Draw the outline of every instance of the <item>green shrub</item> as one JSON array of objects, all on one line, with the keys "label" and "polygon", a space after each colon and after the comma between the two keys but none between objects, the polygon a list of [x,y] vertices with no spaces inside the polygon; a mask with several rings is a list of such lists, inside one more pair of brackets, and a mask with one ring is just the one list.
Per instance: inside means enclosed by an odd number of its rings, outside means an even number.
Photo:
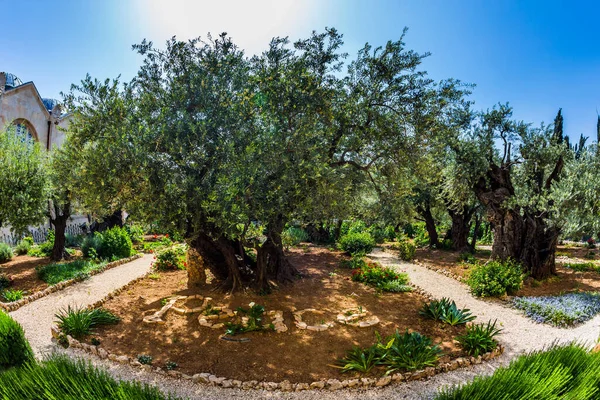
[{"label": "green shrub", "polygon": [[98,254],[101,258],[110,260],[126,258],[134,254],[133,245],[130,237],[126,229],[116,226],[101,233],[101,242]]},{"label": "green shrub", "polygon": [[404,239],[399,241],[391,246],[392,249],[397,251],[400,258],[405,261],[409,261],[414,259],[416,248],[416,246],[408,240]]},{"label": "green shrub", "polygon": [[458,309],[454,301],[450,301],[447,297],[440,300],[434,300],[429,303],[424,305],[419,313],[427,318],[444,322],[452,326],[464,324],[477,318],[471,314],[469,309]]},{"label": "green shrub", "polygon": [[51,255],[53,250],[55,234],[53,230],[49,230],[47,234],[46,241],[45,241],[39,245],[32,245],[29,250],[27,254],[31,256],[38,257],[47,257]]},{"label": "green shrub", "polygon": [[384,292],[401,293],[410,292],[414,289],[409,285],[407,284],[408,278],[404,279],[400,279],[392,281],[385,282],[379,285],[377,288]]},{"label": "green shrub", "polygon": [[133,244],[134,243],[139,243],[143,242],[144,238],[144,229],[142,226],[135,224],[131,225],[126,225],[125,228]]},{"label": "green shrub", "polygon": [[178,270],[176,269],[185,270],[185,248],[182,246],[175,246],[161,252],[156,256],[156,260],[154,263],[154,268],[161,271],[170,270]]},{"label": "green shrub", "polygon": [[585,262],[583,263],[568,263],[564,264],[564,267],[579,272],[586,272],[591,271],[600,272],[600,265],[595,263],[596,262]]},{"label": "green shrub", "polygon": [[353,233],[351,232],[346,235],[340,238],[339,244],[342,249],[351,255],[364,255],[370,253],[373,249],[375,245],[375,242],[369,233],[366,232],[362,233]]},{"label": "green shrub", "polygon": [[284,247],[287,249],[294,246],[298,246],[302,242],[308,241],[309,237],[306,231],[300,228],[292,226],[283,231],[281,237]]},{"label": "green shrub", "polygon": [[3,263],[11,260],[13,256],[13,252],[11,247],[5,243],[0,242],[0,263]]},{"label": "green shrub", "polygon": [[[240,317],[243,315],[248,318],[247,322],[245,324],[233,322],[226,322],[225,325],[227,329],[225,334],[233,336],[237,334],[255,331],[261,331],[266,329],[262,322],[264,317],[265,310],[264,306],[258,304],[250,303],[250,307],[248,309],[241,307],[237,307],[237,313]],[[212,307],[206,310],[210,315]]]},{"label": "green shrub", "polygon": [[19,242],[15,248],[15,253],[18,255],[23,255],[28,254],[29,251],[33,245],[33,238],[29,237],[26,237],[19,241]]},{"label": "green shrub", "polygon": [[498,344],[495,338],[502,330],[496,327],[496,321],[493,322],[489,321],[485,324],[471,324],[467,326],[466,331],[463,335],[457,337],[456,339],[464,350],[470,355],[476,357],[480,355],[494,350]]},{"label": "green shrub", "polygon": [[[29,362],[33,361],[33,354],[29,344],[24,335],[24,332],[21,326],[8,315],[0,310],[0,370],[20,366]],[[1,383],[0,384],[0,393],[2,392]],[[0,377],[3,375],[0,372]]]},{"label": "green shrub", "polygon": [[111,377],[107,371],[95,367],[83,360],[72,360],[68,356],[55,354],[42,363],[31,363],[21,368],[15,368],[0,374],[0,399],[32,399],[47,400],[54,399],[75,400],[79,399],[100,400],[127,400],[131,399],[140,400],[175,400],[174,397],[163,395],[157,388],[134,381],[118,381]]},{"label": "green shrub", "polygon": [[352,271],[352,280],[370,285],[382,290],[393,287],[388,285],[393,282],[398,282],[394,285],[408,285],[408,275],[404,273],[399,273],[392,269],[384,267],[376,263],[366,264],[363,267]]},{"label": "green shrub", "polygon": [[99,256],[100,248],[102,244],[102,236],[99,232],[95,234],[86,236],[82,241],[81,248],[84,257],[89,258],[96,258]]},{"label": "green shrub", "polygon": [[2,298],[7,302],[14,302],[22,299],[23,297],[23,291],[19,290],[13,290],[7,289],[2,292]]},{"label": "green shrub", "polygon": [[504,262],[496,260],[491,260],[484,264],[476,264],[471,271],[467,280],[473,294],[480,297],[496,297],[514,293],[522,287],[523,275],[521,266],[513,260],[508,260]]},{"label": "green shrub", "polygon": [[100,308],[96,309],[76,308],[69,307],[61,311],[54,316],[57,318],[57,324],[64,334],[69,335],[78,339],[84,336],[91,334],[94,327],[102,325],[109,325],[118,323],[120,321],[119,317],[104,309]]},{"label": "green shrub", "polygon": [[6,274],[4,273],[0,273],[0,292],[4,289],[5,289],[11,286],[13,282],[11,278]]},{"label": "green shrub", "polygon": [[360,269],[367,266],[364,256],[360,255],[355,255],[349,260],[342,260],[340,263],[340,267],[347,269]]},{"label": "green shrub", "polygon": [[386,229],[377,225],[372,225],[365,231],[367,232],[371,235],[376,243],[379,244],[383,243],[388,239]]},{"label": "green shrub", "polygon": [[475,400],[510,399],[550,399],[555,400],[564,399],[593,400],[599,398],[600,378],[600,353],[591,353],[582,345],[574,343],[564,346],[554,345],[546,350],[533,352],[519,357],[512,361],[509,366],[499,368],[490,376],[478,376],[471,382],[458,387],[445,389],[437,396],[435,400],[461,400],[466,399]]},{"label": "green shrub", "polygon": [[153,361],[153,357],[149,355],[142,355],[142,354],[137,356],[137,360],[142,364],[145,365],[151,365]]},{"label": "green shrub", "polygon": [[65,234],[65,246],[70,248],[77,247],[81,247],[82,243],[85,237],[81,235],[77,235]]},{"label": "green shrub", "polygon": [[457,259],[458,262],[460,262],[468,264],[476,264],[477,262],[477,260],[475,256],[471,253],[467,252],[462,252],[464,253],[460,253]]},{"label": "green shrub", "polygon": [[91,272],[103,268],[107,263],[80,259],[72,262],[62,263],[54,263],[36,267],[36,272],[39,279],[51,285],[53,285],[66,280],[77,278],[88,278]]},{"label": "green shrub", "polygon": [[338,365],[342,372],[346,372],[355,371],[364,373],[368,373],[371,369],[377,365],[379,361],[379,353],[376,345],[364,349],[358,346],[354,346],[351,350],[347,351],[346,356],[338,361]]}]

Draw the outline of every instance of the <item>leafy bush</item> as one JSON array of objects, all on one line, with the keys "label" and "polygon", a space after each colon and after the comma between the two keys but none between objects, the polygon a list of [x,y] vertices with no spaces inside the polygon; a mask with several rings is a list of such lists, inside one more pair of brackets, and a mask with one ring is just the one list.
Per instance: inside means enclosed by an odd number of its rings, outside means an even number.
[{"label": "leafy bush", "polygon": [[83,399],[98,400],[102,399],[121,400],[135,399],[140,400],[176,400],[172,397],[163,395],[157,388],[134,381],[118,381],[112,378],[109,373],[93,366],[88,362],[81,360],[72,360],[68,356],[55,354],[42,363],[31,363],[21,368],[15,368],[0,374],[0,399],[63,399],[68,400]]},{"label": "leafy bush", "polygon": [[600,312],[600,293],[594,292],[583,292],[581,293],[571,293],[558,296],[526,297],[520,297],[513,299],[513,304],[516,308],[524,311],[527,316],[539,323],[548,323],[557,326],[568,326],[584,322],[591,319]]},{"label": "leafy bush", "polygon": [[287,249],[294,246],[298,246],[302,242],[308,241],[309,237],[306,231],[300,228],[292,226],[283,231],[281,237],[284,247]]},{"label": "leafy bush", "polygon": [[160,252],[157,256],[154,265],[155,269],[162,271],[169,270],[185,269],[185,249],[181,246],[176,246]]},{"label": "leafy bush", "polygon": [[[372,225],[365,231],[367,232],[373,237],[374,241],[378,244],[383,243],[387,240],[389,239],[388,236],[388,232],[382,227],[378,225]],[[392,236],[392,240],[393,238],[395,236]]]},{"label": "leafy bush", "polygon": [[178,368],[179,367],[177,363],[172,361],[167,361],[165,364],[165,369],[168,371],[172,371]]},{"label": "leafy bush", "polygon": [[0,273],[0,291],[7,288],[11,286],[13,282],[11,278],[6,274],[4,273]]},{"label": "leafy bush", "polygon": [[408,279],[404,280],[405,279],[397,279],[399,280],[390,281],[382,283],[378,287],[381,291],[386,292],[400,293],[413,291],[413,288],[406,283]]},{"label": "leafy bush", "polygon": [[247,332],[264,330],[265,328],[262,323],[265,310],[264,306],[251,302],[248,309],[241,307],[237,307],[238,316],[245,315],[248,319],[245,324],[230,322],[224,323],[227,329],[225,334],[234,335]]},{"label": "leafy bush", "polygon": [[496,327],[496,321],[492,322],[488,320],[487,324],[473,324],[467,325],[466,332],[462,335],[457,337],[456,339],[464,350],[470,355],[476,357],[491,351],[496,348],[498,344],[495,338],[502,330]]},{"label": "leafy bush", "polygon": [[75,278],[84,278],[94,271],[102,268],[106,265],[105,261],[100,263],[88,260],[76,260],[76,261],[64,263],[54,263],[36,267],[36,272],[39,279],[51,285],[53,285],[63,281]]},{"label": "leafy bush", "polygon": [[19,290],[13,290],[7,289],[2,292],[2,298],[7,302],[14,302],[22,299],[23,297],[23,291]]},{"label": "leafy bush", "polygon": [[[23,365],[34,360],[33,354],[29,344],[25,337],[22,327],[8,315],[0,310],[0,370]],[[0,385],[0,394],[3,388]]]},{"label": "leafy bush", "polygon": [[353,233],[351,232],[346,235],[340,238],[339,244],[342,249],[351,255],[364,255],[370,253],[373,249],[375,245],[375,241],[374,240],[369,233],[365,232],[361,233]]},{"label": "leafy bush", "polygon": [[445,389],[437,396],[435,400],[460,400],[464,399],[475,400],[508,399],[567,399],[590,400],[599,398],[600,376],[600,353],[589,353],[583,345],[574,343],[564,346],[555,345],[544,351],[538,351],[523,355],[512,361],[508,367],[500,367],[490,376],[478,376],[471,382],[458,387]]},{"label": "leafy bush", "polygon": [[5,243],[1,242],[0,243],[0,263],[3,263],[11,260],[13,256],[13,252],[11,247]]},{"label": "leafy bush", "polygon": [[450,301],[447,297],[440,300],[431,301],[429,304],[425,304],[419,313],[427,318],[444,322],[452,326],[464,324],[477,318],[471,314],[469,309],[458,309],[454,301]]},{"label": "leafy bush", "polygon": [[386,287],[386,284],[393,282],[399,282],[395,285],[408,285],[408,276],[404,273],[399,273],[389,268],[383,267],[376,263],[366,263],[364,267],[352,271],[352,280],[370,285],[382,290]]},{"label": "leafy bush", "polygon": [[32,237],[28,236],[20,240],[15,248],[15,253],[18,255],[23,255],[28,254],[29,250],[30,250],[34,243]]},{"label": "leafy bush", "polygon": [[360,269],[367,266],[364,256],[360,255],[355,255],[349,260],[342,260],[340,263],[340,267],[347,269]]},{"label": "leafy bush", "polygon": [[58,319],[57,324],[64,334],[69,335],[75,338],[82,338],[83,336],[91,334],[94,327],[102,325],[109,325],[118,323],[121,319],[113,314],[111,312],[101,308],[95,309],[73,308],[69,307],[54,316]]},{"label": "leafy bush", "polygon": [[502,296],[506,294],[513,294],[521,288],[523,279],[522,267],[514,261],[510,260],[504,262],[496,260],[491,260],[484,264],[476,264],[471,271],[467,280],[473,294],[482,297],[493,297]]},{"label": "leafy bush", "polygon": [[126,225],[125,228],[133,244],[134,243],[139,243],[143,242],[144,236],[144,229],[142,226],[135,224],[131,225]]},{"label": "leafy bush", "polygon": [[475,264],[477,263],[477,259],[472,253],[466,252],[462,252],[464,253],[460,253],[457,259],[458,262],[460,262],[468,264]]},{"label": "leafy bush", "polygon": [[101,242],[98,254],[102,259],[120,259],[128,257],[134,254],[133,245],[130,237],[126,229],[116,226],[101,233]]},{"label": "leafy bush", "polygon": [[46,241],[45,241],[39,245],[32,245],[29,250],[27,254],[34,257],[46,257],[51,256],[54,244],[55,234],[53,230],[49,230],[47,234]]},{"label": "leafy bush", "polygon": [[85,236],[79,235],[65,234],[65,246],[73,248],[74,247],[79,247],[81,246]]},{"label": "leafy bush", "polygon": [[600,272],[600,265],[593,262],[587,262],[583,263],[568,263],[564,264],[564,267],[579,272],[587,272],[589,271]]},{"label": "leafy bush", "polygon": [[408,240],[404,239],[399,241],[391,246],[392,249],[397,251],[400,258],[405,261],[409,261],[413,259],[415,255],[416,246]]},{"label": "leafy bush", "polygon": [[89,258],[97,258],[99,254],[102,243],[102,235],[98,233],[86,236],[82,241],[81,248],[84,257]]}]

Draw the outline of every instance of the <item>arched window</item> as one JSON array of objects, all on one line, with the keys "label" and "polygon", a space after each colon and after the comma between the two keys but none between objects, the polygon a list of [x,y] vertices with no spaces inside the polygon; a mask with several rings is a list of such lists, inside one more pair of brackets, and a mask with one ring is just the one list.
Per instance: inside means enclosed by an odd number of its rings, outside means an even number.
[{"label": "arched window", "polygon": [[32,142],[38,138],[35,131],[31,124],[27,120],[21,119],[19,120],[15,120],[13,123],[15,130],[16,135],[20,137],[24,140],[30,141]]}]

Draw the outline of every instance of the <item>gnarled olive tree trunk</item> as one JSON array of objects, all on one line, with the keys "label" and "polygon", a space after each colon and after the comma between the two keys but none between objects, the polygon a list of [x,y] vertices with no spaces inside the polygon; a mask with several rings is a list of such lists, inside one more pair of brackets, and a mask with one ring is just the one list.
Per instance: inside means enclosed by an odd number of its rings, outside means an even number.
[{"label": "gnarled olive tree trunk", "polygon": [[71,207],[70,202],[67,202],[61,207],[55,203],[50,202],[49,206],[50,212],[50,220],[51,224],[54,228],[54,242],[51,257],[52,261],[59,261],[63,259],[69,259],[70,255],[66,251],[66,227],[71,211]]},{"label": "gnarled olive tree trunk", "polygon": [[514,195],[514,189],[510,177],[510,166],[503,166],[491,165],[486,177],[481,177],[475,186],[475,193],[480,201],[486,208],[489,221],[494,224],[494,240],[492,250],[492,257],[504,260],[511,258],[521,263],[528,273],[535,279],[544,279],[556,273],[555,262],[555,253],[560,229],[548,225],[548,217],[546,213],[523,209],[519,207],[508,208],[505,201]]},{"label": "gnarled olive tree trunk", "polygon": [[257,265],[256,267],[257,273],[256,285],[259,290],[268,290],[270,286],[269,279],[282,283],[292,282],[298,271],[289,261],[285,256],[281,237],[285,224],[283,217],[279,215],[267,225],[267,240],[257,250]]},{"label": "gnarled olive tree trunk", "polygon": [[458,211],[448,207],[448,212],[451,218],[452,223],[450,231],[450,237],[453,249],[463,252],[471,252],[475,249],[468,243],[468,239],[470,231],[471,219],[475,209],[465,206]]},{"label": "gnarled olive tree trunk", "polygon": [[430,247],[437,247],[439,244],[439,240],[435,222],[431,211],[431,207],[428,202],[423,205],[416,206],[417,213],[423,218],[429,237],[429,243]]}]

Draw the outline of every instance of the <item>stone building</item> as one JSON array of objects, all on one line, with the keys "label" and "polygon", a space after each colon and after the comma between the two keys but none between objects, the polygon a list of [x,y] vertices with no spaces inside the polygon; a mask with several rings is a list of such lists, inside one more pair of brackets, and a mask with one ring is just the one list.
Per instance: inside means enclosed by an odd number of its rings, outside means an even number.
[{"label": "stone building", "polygon": [[6,72],[0,72],[0,131],[12,125],[16,127],[17,133],[31,137],[40,143],[42,147],[48,150],[61,145],[65,138],[65,134],[60,128],[65,127],[69,119],[69,114],[64,114],[57,100],[41,97],[34,83],[30,81],[23,83],[16,75]]}]

